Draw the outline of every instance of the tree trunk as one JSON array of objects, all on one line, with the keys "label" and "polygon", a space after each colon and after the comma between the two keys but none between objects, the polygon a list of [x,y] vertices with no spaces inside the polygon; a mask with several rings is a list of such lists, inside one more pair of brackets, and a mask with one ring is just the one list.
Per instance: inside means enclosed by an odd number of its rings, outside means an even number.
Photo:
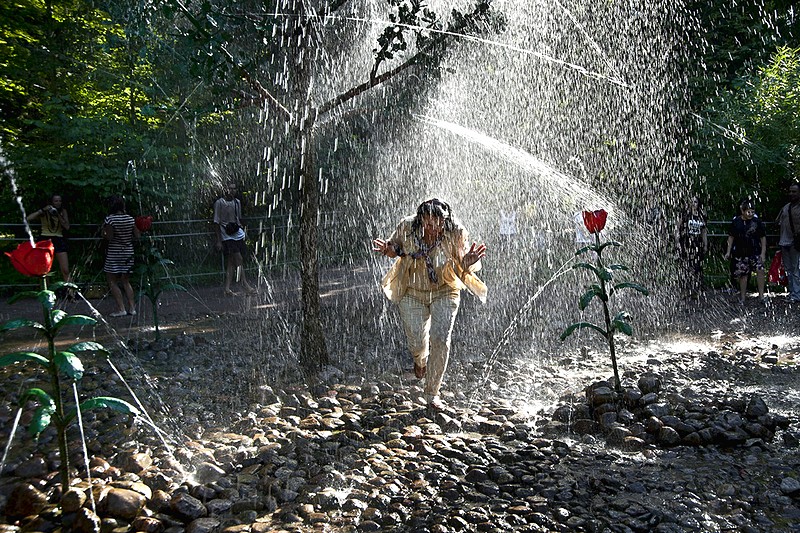
[{"label": "tree trunk", "polygon": [[298,175],[301,181],[300,257],[301,267],[301,299],[303,314],[303,324],[301,344],[301,365],[308,371],[313,372],[328,364],[327,350],[320,317],[320,300],[318,258],[318,220],[320,191],[313,154],[313,134],[310,127],[307,125],[297,133],[298,151]]},{"label": "tree trunk", "polygon": [[313,60],[316,44],[314,24],[306,20],[302,2],[292,2],[288,7],[296,16],[295,38],[300,41],[293,51],[292,63],[295,67],[292,79],[292,92],[297,96],[299,104],[294,110],[291,121],[294,144],[294,170],[300,184],[300,242],[301,300],[303,326],[301,336],[300,364],[308,373],[314,373],[328,363],[328,355],[321,322],[318,259],[318,220],[320,204],[320,193],[314,151],[314,129],[318,111],[311,104],[310,94],[313,74]]}]

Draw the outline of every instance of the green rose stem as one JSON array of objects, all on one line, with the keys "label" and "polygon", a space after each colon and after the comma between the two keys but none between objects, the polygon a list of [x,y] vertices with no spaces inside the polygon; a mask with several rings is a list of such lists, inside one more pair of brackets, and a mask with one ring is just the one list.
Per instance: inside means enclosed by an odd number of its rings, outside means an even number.
[{"label": "green rose stem", "polygon": [[[60,470],[63,492],[69,487],[69,474],[70,470],[64,408],[59,371],[56,362],[56,352],[53,321],[51,313],[46,306],[42,306],[45,329],[45,334],[48,344],[48,363],[55,408],[55,417],[54,421],[57,431],[57,440],[61,461]],[[45,274],[42,278],[42,291],[47,291],[47,279]]]},{"label": "green rose stem", "polygon": [[[615,388],[617,392],[621,392],[621,382],[619,376],[615,351],[614,336],[614,331],[608,306],[608,298],[601,298],[606,328],[605,335],[608,343],[614,377]],[[605,271],[601,255],[602,249],[597,254],[597,268],[599,272]],[[600,279],[601,294],[608,294],[606,288],[606,281],[602,275]],[[599,232],[594,234],[595,238],[595,247],[600,247]]]}]

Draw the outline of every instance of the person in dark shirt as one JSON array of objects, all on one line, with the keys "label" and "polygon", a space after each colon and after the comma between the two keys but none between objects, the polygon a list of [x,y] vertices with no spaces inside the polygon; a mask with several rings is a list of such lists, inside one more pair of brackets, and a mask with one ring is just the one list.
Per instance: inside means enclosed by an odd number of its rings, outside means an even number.
[{"label": "person in dark shirt", "polygon": [[746,200],[740,204],[740,215],[734,217],[729,227],[727,243],[727,250],[724,257],[726,260],[733,258],[733,275],[738,279],[740,288],[739,303],[744,304],[746,297],[749,278],[754,270],[757,275],[757,286],[760,300],[764,301],[765,274],[766,235],[764,223],[755,217],[755,212],[750,201]]},{"label": "person in dark shirt", "polygon": [[683,265],[686,277],[685,282],[691,294],[695,294],[703,288],[703,277],[702,266],[708,250],[707,227],[707,218],[703,210],[699,198],[694,196],[688,208],[683,214],[677,225],[675,232],[676,247]]}]

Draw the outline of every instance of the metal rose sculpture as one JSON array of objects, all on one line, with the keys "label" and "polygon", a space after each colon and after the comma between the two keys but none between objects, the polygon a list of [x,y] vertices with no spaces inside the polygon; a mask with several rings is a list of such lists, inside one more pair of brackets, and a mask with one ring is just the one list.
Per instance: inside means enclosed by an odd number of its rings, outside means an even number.
[{"label": "metal rose sculpture", "polygon": [[152,227],[152,216],[146,216],[142,215],[135,218],[135,225],[140,232],[145,232],[149,231]]},{"label": "metal rose sculpture", "polygon": [[96,319],[82,315],[71,315],[56,307],[56,290],[63,288],[78,289],[74,283],[56,282],[48,291],[46,280],[52,264],[54,252],[53,244],[49,240],[33,244],[29,241],[23,242],[12,252],[7,252],[14,268],[24,275],[41,278],[43,289],[39,291],[24,291],[9,298],[9,304],[25,298],[35,298],[41,305],[44,319],[40,322],[25,318],[12,319],[0,324],[0,333],[25,328],[31,329],[42,337],[47,342],[47,352],[43,355],[36,352],[20,351],[0,356],[0,367],[22,364],[32,362],[42,366],[49,383],[39,387],[32,387],[18,395],[17,403],[20,410],[31,404],[35,405],[35,411],[28,428],[30,435],[36,437],[52,423],[56,428],[60,460],[60,471],[63,490],[69,486],[69,458],[67,428],[84,411],[99,408],[108,408],[135,415],[140,411],[132,405],[114,397],[97,397],[86,399],[75,405],[69,405],[65,400],[65,390],[83,378],[84,368],[78,354],[85,352],[100,353],[108,357],[109,353],[97,342],[79,342],[59,351],[56,346],[56,337],[66,325],[95,325]]},{"label": "metal rose sculpture", "polygon": [[41,241],[34,244],[30,241],[26,240],[17,246],[13,252],[4,252],[10,259],[12,264],[17,271],[26,276],[35,277],[41,277],[49,273],[52,266],[54,255],[54,248],[53,243],[49,240]]},{"label": "metal rose sculpture", "polygon": [[619,264],[605,265],[602,254],[609,246],[620,247],[621,243],[614,241],[600,242],[600,233],[605,227],[608,214],[605,210],[583,211],[583,220],[587,231],[594,235],[595,242],[578,250],[575,256],[580,256],[594,251],[594,262],[577,262],[572,268],[581,268],[591,271],[597,279],[597,283],[589,285],[579,301],[579,310],[584,311],[595,298],[599,299],[603,307],[604,327],[587,322],[576,322],[567,327],[560,336],[562,341],[576,331],[583,329],[592,329],[605,338],[608,344],[613,369],[615,389],[621,393],[621,384],[618,371],[615,349],[614,336],[617,331],[632,336],[631,317],[627,311],[620,311],[612,318],[609,308],[609,300],[621,289],[632,289],[648,296],[648,290],[640,284],[631,282],[615,282],[615,273],[629,270],[626,266]]}]

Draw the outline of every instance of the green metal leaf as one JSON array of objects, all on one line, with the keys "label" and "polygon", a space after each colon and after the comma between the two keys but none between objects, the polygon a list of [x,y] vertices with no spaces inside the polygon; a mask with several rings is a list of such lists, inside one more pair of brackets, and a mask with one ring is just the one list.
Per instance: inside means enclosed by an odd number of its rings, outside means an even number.
[{"label": "green metal leaf", "polygon": [[629,282],[622,282],[624,283],[615,284],[614,287],[615,290],[626,288],[630,288],[635,290],[645,295],[649,295],[649,291],[643,286],[637,283]]},{"label": "green metal leaf", "polygon": [[[105,408],[111,409],[126,414],[138,415],[140,412],[135,406],[123,400],[112,397],[96,397],[84,401],[80,403],[80,411],[83,412],[94,409]],[[65,424],[75,418],[75,412],[74,412],[65,418]]]},{"label": "green metal leaf", "polygon": [[613,264],[608,267],[609,270],[617,270],[628,271],[630,270],[627,266],[619,264]]},{"label": "green metal leaf", "polygon": [[16,362],[33,361],[38,363],[45,367],[49,367],[49,362],[47,358],[35,352],[14,352],[0,356],[0,367],[7,366]]},{"label": "green metal leaf", "polygon": [[137,415],[141,413],[138,408],[128,402],[118,398],[112,397],[95,397],[81,403],[81,409],[85,410],[97,408],[109,408],[125,414],[130,414]]},{"label": "green metal leaf", "polygon": [[45,391],[39,388],[31,388],[22,395],[19,402],[19,406],[22,407],[29,401],[35,401],[45,408],[55,410],[55,403],[51,396]]},{"label": "green metal leaf", "polygon": [[574,323],[565,329],[560,336],[560,339],[563,341],[573,333],[578,330],[585,329],[592,329],[596,331],[601,334],[604,338],[607,337],[606,331],[599,327],[593,324],[586,322],[582,322],[578,323]]},{"label": "green metal leaf", "polygon": [[618,247],[622,246],[622,243],[615,241],[608,241],[603,243],[596,247],[596,250],[600,255],[604,249],[609,246],[614,246]]},{"label": "green metal leaf", "polygon": [[632,326],[628,323],[624,321],[620,320],[614,320],[612,323],[612,328],[621,332],[629,336],[633,334]]},{"label": "green metal leaf", "polygon": [[50,290],[55,291],[60,290],[58,289],[64,288],[76,290],[79,288],[77,284],[70,282],[57,281],[50,286]]},{"label": "green metal leaf", "polygon": [[74,380],[77,381],[81,379],[84,372],[84,368],[81,360],[73,353],[66,351],[61,351],[56,353],[54,360],[59,370]]},{"label": "green metal leaf", "polygon": [[578,249],[575,253],[575,255],[581,255],[589,251],[593,251],[597,248],[596,247],[595,245],[588,245]]},{"label": "green metal leaf", "polygon": [[88,316],[82,315],[70,315],[65,317],[61,320],[55,328],[57,330],[65,326],[70,325],[94,325],[98,322],[95,319]]},{"label": "green metal leaf", "polygon": [[38,293],[36,298],[41,304],[45,309],[49,311],[53,309],[56,303],[56,296],[54,292],[50,290],[43,290]]},{"label": "green metal leaf", "polygon": [[105,355],[109,355],[110,353],[104,346],[99,343],[92,341],[85,341],[74,344],[66,350],[73,353],[88,352],[97,352],[101,353]]},{"label": "green metal leaf", "polygon": [[0,332],[7,331],[28,327],[42,331],[46,331],[45,326],[35,321],[27,319],[12,319],[0,325]]},{"label": "green metal leaf", "polygon": [[51,313],[51,323],[54,327],[56,325],[68,315],[65,311],[58,309],[52,309],[50,313]]},{"label": "green metal leaf", "polygon": [[29,434],[35,439],[41,432],[48,427],[52,419],[52,415],[55,410],[55,407],[51,410],[42,406],[41,406],[35,410],[32,420],[28,427]]},{"label": "green metal leaf", "polygon": [[581,262],[582,263],[577,263],[572,266],[573,269],[583,268],[592,271],[596,276],[600,277],[600,274],[597,268],[593,265],[589,263]]},{"label": "green metal leaf", "polygon": [[579,309],[582,311],[586,309],[592,300],[597,296],[601,296],[602,292],[601,288],[597,285],[592,285],[587,292],[582,295],[579,302]]},{"label": "green metal leaf", "polygon": [[621,311],[613,318],[611,325],[612,329],[617,330],[629,336],[633,334],[632,326],[628,323],[631,318],[630,314],[626,311]]},{"label": "green metal leaf", "polygon": [[9,298],[7,302],[10,304],[12,304],[22,299],[27,299],[36,298],[39,294],[40,291],[24,291],[19,293],[18,293]]}]

